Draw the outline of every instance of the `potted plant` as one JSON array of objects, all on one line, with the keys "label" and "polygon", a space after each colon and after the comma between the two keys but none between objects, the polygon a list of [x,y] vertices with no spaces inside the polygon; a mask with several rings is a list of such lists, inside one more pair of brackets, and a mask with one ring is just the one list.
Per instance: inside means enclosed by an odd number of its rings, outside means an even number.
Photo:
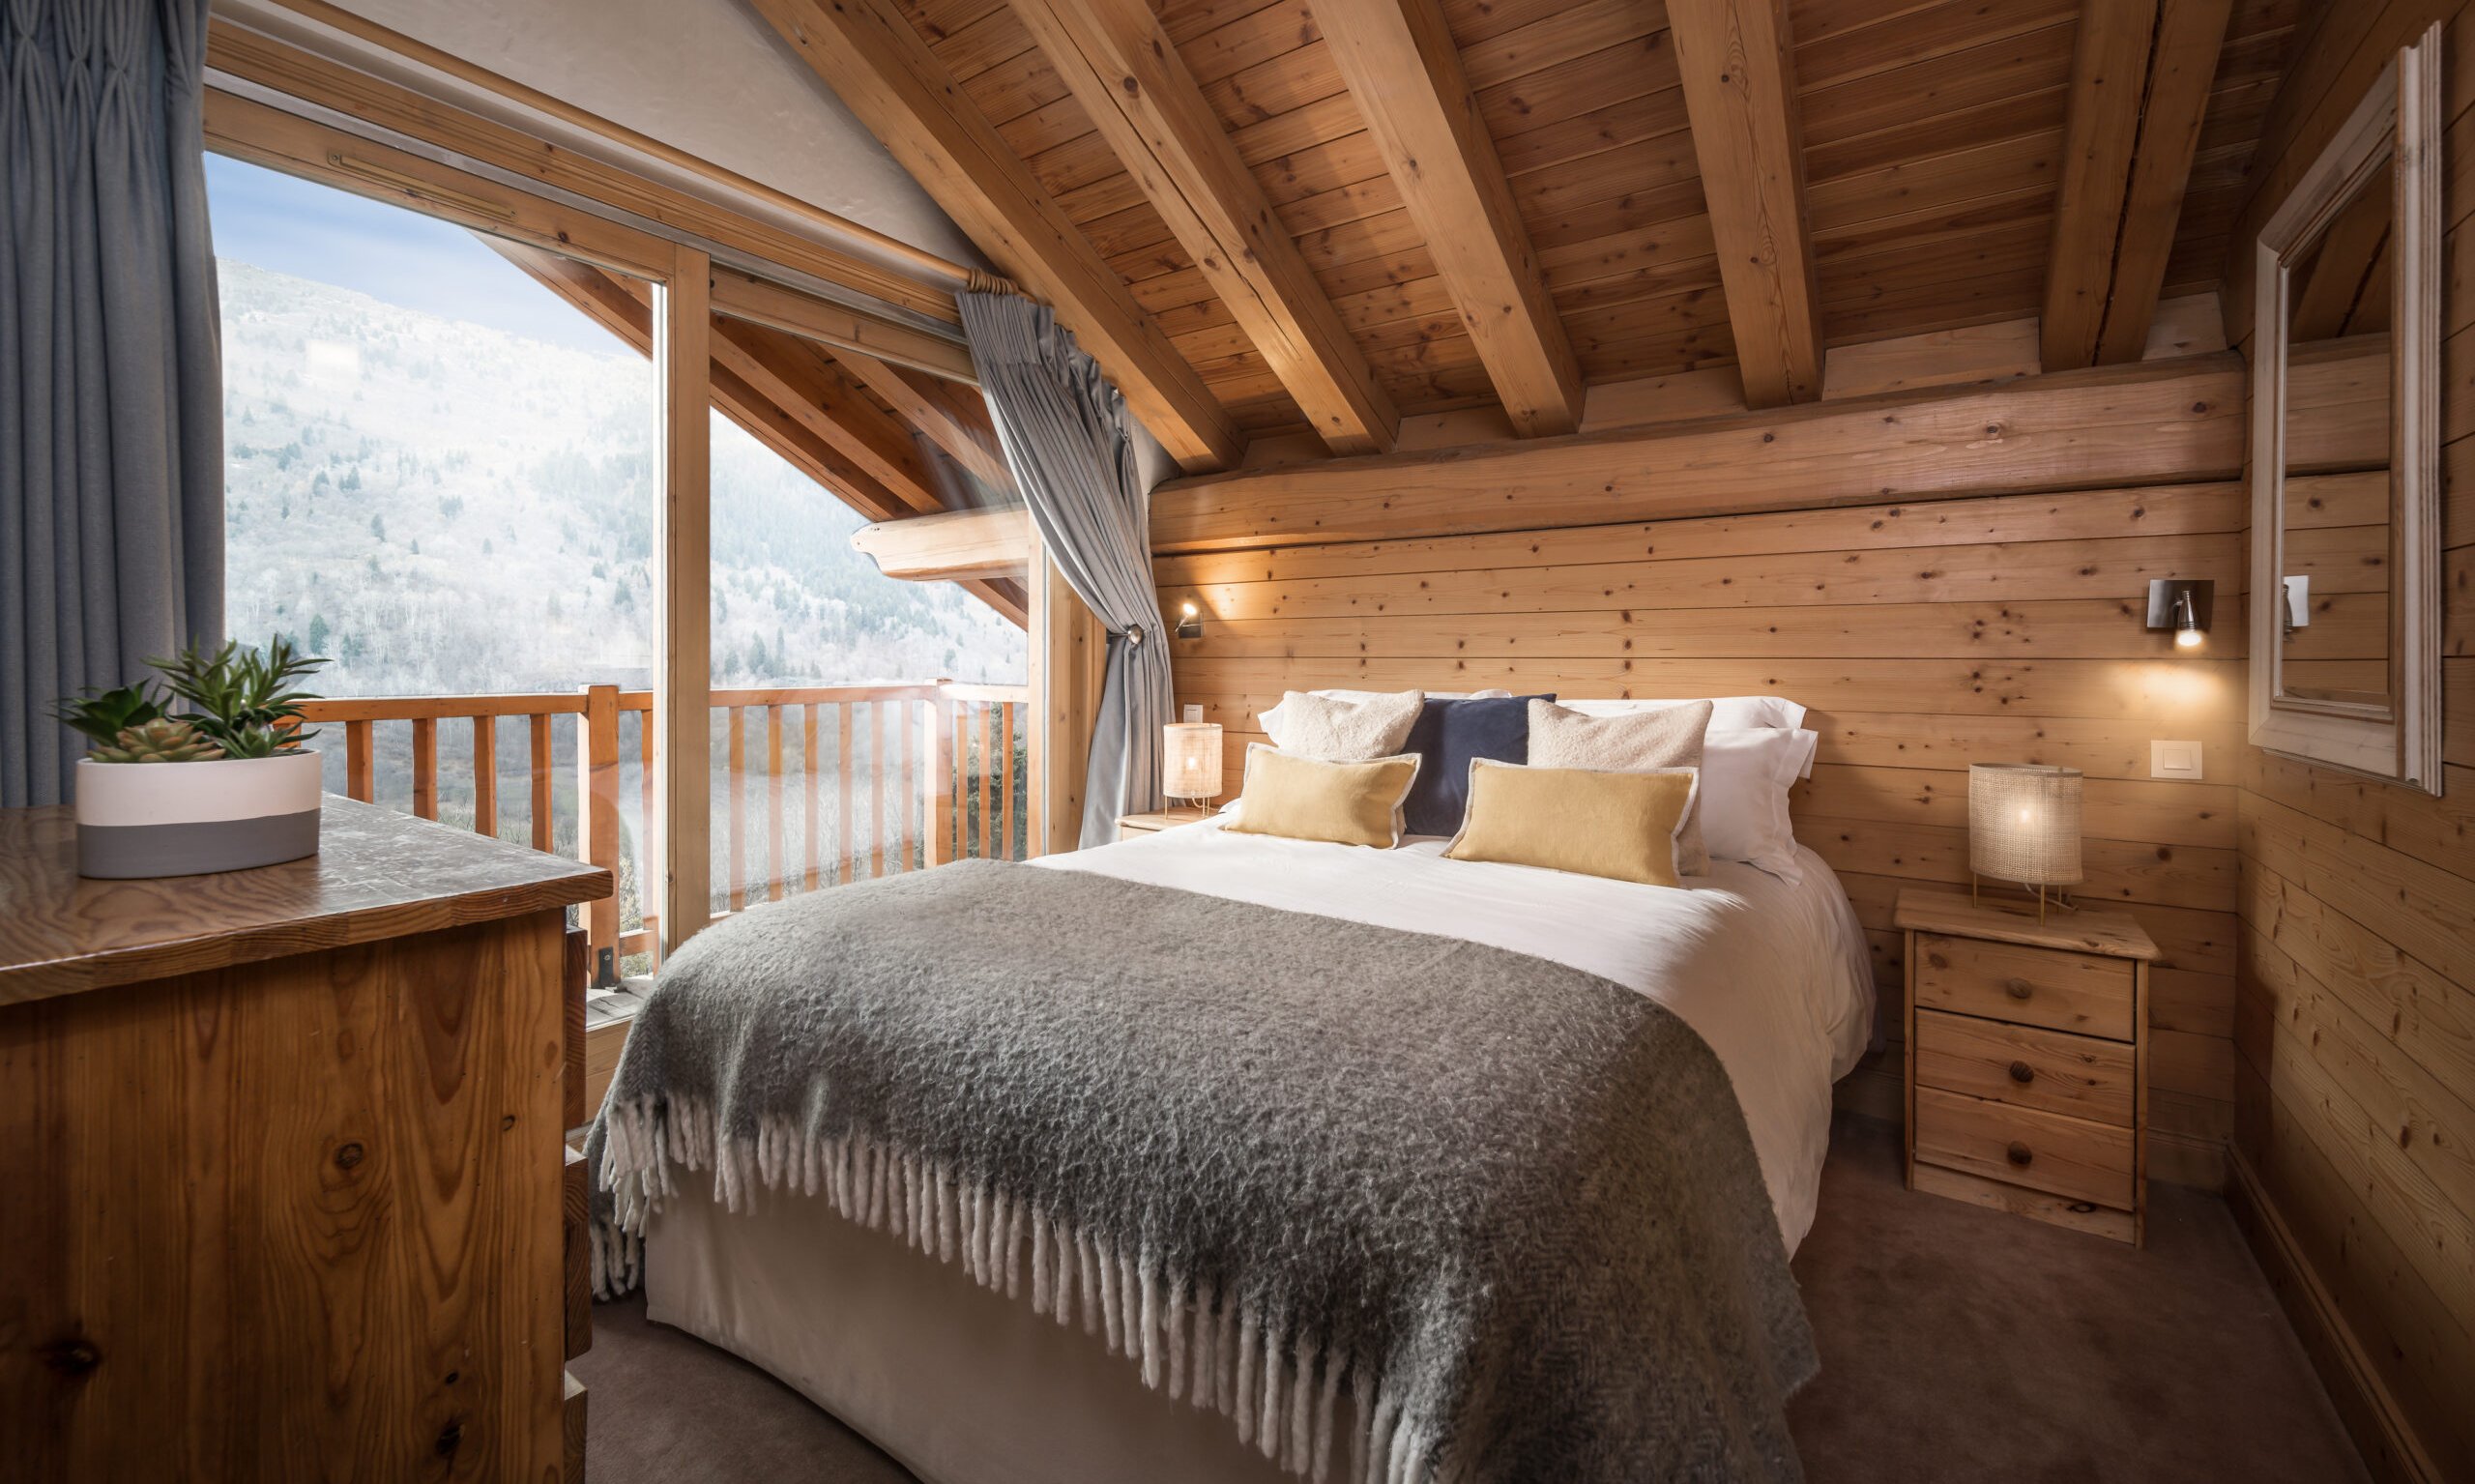
[{"label": "potted plant", "polygon": [[268,865],[316,854],[319,839],[321,758],[301,744],[314,733],[300,730],[301,702],[317,698],[295,684],[329,661],[301,655],[279,635],[261,652],[227,643],[209,655],[194,644],[173,658],[147,661],[161,677],[60,702],[54,714],[95,743],[75,771],[75,809],[80,875],[111,879],[187,875]]}]

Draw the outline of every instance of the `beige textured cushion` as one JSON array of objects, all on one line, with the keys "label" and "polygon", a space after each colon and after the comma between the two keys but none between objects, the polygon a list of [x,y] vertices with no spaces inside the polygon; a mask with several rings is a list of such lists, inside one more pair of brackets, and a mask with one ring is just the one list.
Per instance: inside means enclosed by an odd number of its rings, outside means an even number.
[{"label": "beige textured cushion", "polygon": [[1246,752],[1240,806],[1234,821],[1223,827],[1232,831],[1389,849],[1398,844],[1402,829],[1402,805],[1418,770],[1420,756],[1412,754],[1363,761],[1330,761],[1297,756],[1256,742]]},{"label": "beige textured cushion", "polygon": [[[1529,737],[1528,759],[1531,767],[1630,771],[1701,767],[1703,739],[1714,707],[1706,700],[1624,715],[1589,716],[1551,702],[1532,700],[1529,708]],[[1688,812],[1677,844],[1678,868],[1686,875],[1704,875],[1711,869],[1697,810]]]},{"label": "beige textured cushion", "polygon": [[1356,762],[1398,755],[1423,708],[1424,692],[1414,690],[1395,693],[1370,693],[1357,700],[1286,691],[1280,704],[1281,725],[1273,740],[1281,751],[1298,757]]},{"label": "beige textured cushion", "polygon": [[1469,807],[1461,829],[1447,849],[1447,858],[1532,866],[1664,887],[1679,886],[1677,837],[1693,804],[1699,773],[1693,769],[1623,771],[1539,768],[1477,759],[1471,763]]}]

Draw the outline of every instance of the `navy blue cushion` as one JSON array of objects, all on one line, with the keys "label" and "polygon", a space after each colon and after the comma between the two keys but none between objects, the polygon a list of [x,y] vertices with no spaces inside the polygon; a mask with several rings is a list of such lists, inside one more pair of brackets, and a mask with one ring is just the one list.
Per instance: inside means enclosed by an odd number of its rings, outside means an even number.
[{"label": "navy blue cushion", "polygon": [[1531,699],[1554,701],[1554,695],[1485,699],[1427,700],[1402,749],[1422,754],[1419,771],[1404,805],[1406,834],[1452,836],[1459,830],[1467,807],[1470,767],[1473,758],[1526,765],[1529,746],[1528,705]]}]

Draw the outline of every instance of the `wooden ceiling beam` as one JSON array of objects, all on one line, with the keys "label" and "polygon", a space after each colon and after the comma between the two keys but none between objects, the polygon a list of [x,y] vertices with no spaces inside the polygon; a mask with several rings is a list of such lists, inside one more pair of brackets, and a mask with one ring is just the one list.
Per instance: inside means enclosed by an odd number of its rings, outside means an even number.
[{"label": "wooden ceiling beam", "polygon": [[716,315],[713,330],[713,360],[778,404],[913,511],[932,514],[947,509],[908,427],[878,408],[825,354],[780,332]]},{"label": "wooden ceiling beam", "polygon": [[1816,399],[1821,394],[1823,349],[1786,0],[1671,0],[1667,8],[1735,348],[1749,406],[1760,408]]},{"label": "wooden ceiling beam", "polygon": [[1395,440],[1399,416],[1238,151],[1147,0],[1011,0],[1013,11],[1129,174],[1328,448],[1340,454],[1388,451]]},{"label": "wooden ceiling beam", "polygon": [[944,337],[867,315],[737,270],[717,265],[713,271],[713,301],[715,311],[834,347],[899,364],[944,379],[975,385],[975,371],[968,347],[961,339]]},{"label": "wooden ceiling beam", "polygon": [[2096,352],[2098,364],[2123,364],[2142,358],[2180,226],[2181,210],[2230,17],[2232,0],[2162,0],[2142,115],[2107,307]]},{"label": "wooden ceiling beam", "polygon": [[1185,469],[1198,472],[1236,464],[1244,438],[1198,375],[1136,302],[1131,291],[922,42],[894,0],[752,0],[759,12],[1005,274],[1046,301],[1124,394],[1130,407]]},{"label": "wooden ceiling beam", "polygon": [[2171,255],[2191,169],[2230,13],[2230,0],[2089,0],[2079,29],[2070,86],[2063,163],[2048,257],[2040,334],[2041,362],[2048,371],[2140,359]]},{"label": "wooden ceiling beam", "polygon": [[[1349,460],[1315,460],[1168,481],[1152,493],[1151,537],[1155,554],[1394,540],[1873,503],[2236,478],[2244,464],[2243,362],[2221,353],[1988,385],[1909,392],[1531,441],[1504,442]],[[2297,392],[2316,412],[2336,402],[2327,392]]]},{"label": "wooden ceiling beam", "polygon": [[2049,251],[2040,331],[2041,362],[2048,371],[2094,364],[2111,283],[2115,245],[2121,232],[2160,0],[2086,0],[2078,31],[2065,128],[2065,146]]},{"label": "wooden ceiling beam", "polygon": [[952,580],[972,577],[1027,580],[1032,540],[1029,512],[1018,505],[871,524],[853,534],[853,547],[871,557],[885,575],[905,580]]},{"label": "wooden ceiling beam", "polygon": [[984,411],[977,420],[967,415],[964,399],[976,395],[968,389],[942,382],[922,385],[888,363],[837,347],[831,352],[844,368],[894,409],[895,413],[987,487],[1000,495],[1017,492],[1012,473],[992,436],[983,436]]},{"label": "wooden ceiling beam", "polygon": [[1440,0],[1357,0],[1316,12],[1329,53],[1361,112],[1518,437],[1572,432],[1580,423],[1585,396],[1581,369],[1543,276],[1492,136],[1481,118]]}]

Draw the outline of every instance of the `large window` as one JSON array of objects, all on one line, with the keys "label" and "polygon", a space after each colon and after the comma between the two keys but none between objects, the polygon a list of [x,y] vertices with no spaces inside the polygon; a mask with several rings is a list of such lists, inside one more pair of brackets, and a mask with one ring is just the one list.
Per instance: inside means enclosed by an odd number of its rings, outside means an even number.
[{"label": "large window", "polygon": [[[653,693],[658,660],[661,386],[651,361],[661,285],[400,207],[233,159],[209,158],[224,322],[228,607],[231,632],[251,643],[277,632],[330,659],[319,718],[330,789],[615,866],[619,904],[583,913],[597,946],[645,964],[660,936],[646,884],[660,858]],[[1027,654],[1022,629],[961,587],[888,580],[849,541],[865,517],[829,486],[839,465],[799,460],[781,431],[815,409],[750,409],[717,352],[710,450],[713,776],[708,790],[714,909],[921,864],[957,849],[948,806],[963,809],[960,849],[974,850],[975,719],[996,722],[1008,692],[944,691],[943,681],[1020,686]]]},{"label": "large window", "polygon": [[[758,901],[914,869],[973,849],[970,819],[958,839],[950,811],[956,798],[975,799],[979,757],[966,729],[958,742],[953,716],[1021,702],[951,699],[946,682],[1019,687],[1028,662],[1024,631],[957,585],[888,581],[850,543],[864,519],[789,460],[813,447],[785,439],[769,447],[717,411],[712,438],[712,911],[715,916]],[[839,399],[846,418],[885,431],[891,419],[850,384],[828,349],[758,328],[717,320],[739,356],[769,370],[776,395],[813,394]],[[931,477],[925,451],[880,439],[880,464],[888,479]]]},{"label": "large window", "polygon": [[243,639],[281,631],[335,661],[321,681],[334,695],[400,696],[546,690],[603,681],[643,687],[653,649],[652,529],[655,376],[647,361],[459,227],[238,161],[210,158],[208,172],[224,319],[229,627]]},{"label": "large window", "polygon": [[462,227],[253,165],[212,156],[207,163],[225,341],[227,627],[246,643],[278,632],[330,662],[316,688],[340,702],[312,743],[326,755],[327,787],[539,848],[583,856],[588,818],[579,781],[592,771],[594,698],[630,695],[600,739],[615,754],[618,837],[602,855],[621,879],[613,931],[645,942],[651,708],[642,703],[654,655],[653,435],[658,404],[653,367],[640,356]]}]

